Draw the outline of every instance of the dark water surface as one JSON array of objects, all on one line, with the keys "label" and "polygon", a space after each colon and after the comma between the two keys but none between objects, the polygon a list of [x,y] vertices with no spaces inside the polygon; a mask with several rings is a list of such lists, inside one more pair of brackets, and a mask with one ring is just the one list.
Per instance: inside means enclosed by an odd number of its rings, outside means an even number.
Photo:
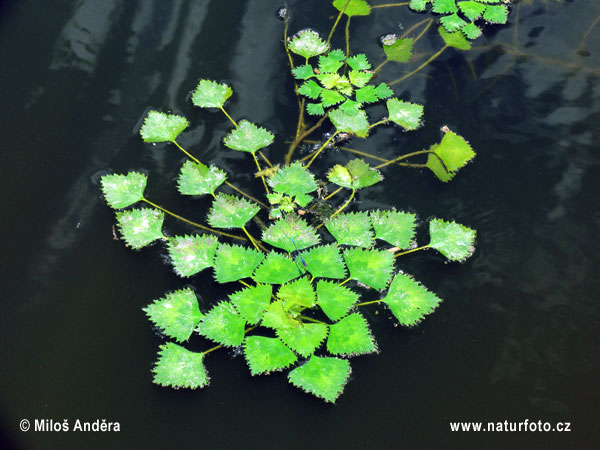
[{"label": "dark water surface", "polygon": [[[289,386],[284,374],[251,378],[242,356],[216,351],[205,360],[212,384],[202,391],[171,390],[152,385],[150,373],[161,338],[154,331],[140,309],[166,292],[191,283],[199,293],[202,310],[225,295],[208,272],[181,281],[164,263],[165,250],[159,244],[135,253],[112,239],[113,215],[99,195],[98,178],[109,171],[143,170],[149,174],[147,197],[193,219],[204,220],[209,200],[181,199],[174,182],[183,158],[171,145],[144,145],[136,132],[148,108],[185,114],[192,124],[180,142],[201,159],[223,166],[235,182],[260,197],[262,188],[248,172],[248,155],[225,150],[220,140],[231,127],[222,114],[193,108],[188,96],[200,77],[228,81],[236,91],[227,106],[235,118],[250,118],[278,135],[267,153],[276,161],[287,151],[285,142],[295,131],[297,107],[281,43],[283,26],[274,13],[280,2],[261,0],[154,1],[81,0],[45,2],[23,1],[4,4],[0,10],[1,161],[2,175],[2,275],[0,424],[9,448],[374,448],[598,448],[600,352],[599,258],[600,25],[584,36],[600,12],[597,0],[523,0],[512,12],[508,26],[489,27],[472,52],[449,51],[421,73],[394,87],[397,96],[425,104],[425,127],[407,134],[391,127],[378,129],[369,141],[353,140],[352,146],[387,157],[424,148],[440,138],[440,126],[447,125],[469,140],[479,155],[452,183],[442,185],[430,173],[404,168],[385,169],[386,182],[360,193],[354,209],[392,206],[417,212],[422,222],[432,217],[452,218],[478,230],[477,251],[465,264],[447,264],[431,251],[405,257],[399,265],[446,300],[436,312],[415,329],[395,328],[384,307],[365,308],[381,353],[352,359],[352,378],[334,407]],[[352,51],[365,51],[376,64],[382,60],[376,37],[408,27],[422,18],[403,7],[377,9],[370,17],[352,19]],[[451,433],[449,421],[525,421],[571,422],[571,433]],[[47,433],[18,431],[21,419],[120,421],[121,433]],[[292,33],[309,25],[327,34],[335,14],[328,1],[291,1]],[[391,81],[416,66],[386,64],[380,78]],[[433,28],[416,50],[430,54],[442,45]],[[319,172],[350,155],[332,152],[313,166]],[[166,230],[172,234],[192,231],[167,217]],[[384,111],[374,108],[370,116],[379,118]],[[426,243],[425,225],[418,239]],[[343,44],[340,28],[335,45]]]}]

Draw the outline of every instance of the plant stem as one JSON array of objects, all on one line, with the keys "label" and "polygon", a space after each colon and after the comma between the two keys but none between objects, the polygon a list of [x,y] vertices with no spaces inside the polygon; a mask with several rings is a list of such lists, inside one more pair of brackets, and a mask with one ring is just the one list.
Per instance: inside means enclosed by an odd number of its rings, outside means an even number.
[{"label": "plant stem", "polygon": [[160,210],[169,215],[191,225],[209,232],[240,240],[246,240],[246,238],[239,236],[234,235],[219,231],[202,225],[187,219],[168,210],[152,202],[145,198],[142,198],[142,200],[155,208]]},{"label": "plant stem", "polygon": [[290,147],[287,153],[284,158],[285,164],[289,164],[294,152],[297,147],[303,140],[305,138],[322,125],[328,114],[323,115],[317,123],[309,129],[305,131],[291,143]]},{"label": "plant stem", "polygon": [[300,315],[299,318],[303,320],[309,321],[314,323],[325,324],[327,324],[326,323],[317,319],[315,319],[302,315]]},{"label": "plant stem", "polygon": [[370,301],[358,303],[357,303],[353,306],[362,306],[379,303],[383,301],[384,300],[373,300],[375,301]]},{"label": "plant stem", "polygon": [[220,108],[222,111],[230,121],[237,129],[238,125],[226,111],[222,106]]},{"label": "plant stem", "polygon": [[[424,28],[417,36],[413,41],[413,47],[419,39],[420,40],[427,31],[430,28],[434,21],[430,18],[425,20],[429,22],[427,24]],[[423,21],[421,22],[419,22],[419,24],[423,23]]]},{"label": "plant stem", "polygon": [[428,150],[420,150],[422,151],[418,151],[402,155],[392,160],[390,160],[386,162],[374,167],[375,169],[379,169],[391,164],[395,163],[401,160],[414,156],[422,154],[434,153],[432,151]]},{"label": "plant stem", "polygon": [[381,120],[370,125],[369,124],[369,129],[370,129],[382,124],[387,124],[388,122],[388,120],[387,119],[383,119]]},{"label": "plant stem", "polygon": [[184,154],[185,154],[192,160],[198,164],[201,164],[201,162],[196,158],[188,152],[182,147],[180,145],[176,140],[174,140],[170,142],[174,143]]},{"label": "plant stem", "polygon": [[394,7],[399,6],[404,6],[409,5],[409,2],[405,2],[401,3],[391,3],[387,4],[377,5],[372,6],[373,9],[378,8]]},{"label": "plant stem", "polygon": [[[258,172],[262,172],[262,169],[256,157],[255,152],[252,152],[252,155],[258,170]],[[267,194],[269,194],[269,191],[264,175],[262,175],[260,176],[264,186]]]},{"label": "plant stem", "polygon": [[347,0],[342,8],[339,13],[334,23],[330,32],[327,40],[327,44],[329,44],[331,40],[333,34],[345,10],[349,4],[351,0]]},{"label": "plant stem", "polygon": [[[346,25],[345,30],[346,53],[346,57],[350,57],[350,48],[349,43],[350,33],[349,28],[350,30],[350,22],[351,16],[348,16]],[[345,63],[345,68],[347,64],[347,60]]]},{"label": "plant stem", "polygon": [[296,132],[295,138],[297,139],[300,134],[304,131],[305,125],[304,120],[305,98],[303,97],[299,99],[299,113]]},{"label": "plant stem", "polygon": [[417,68],[409,73],[400,78],[389,83],[388,84],[389,86],[399,83],[413,75],[418,72],[442,54],[448,47],[448,45],[444,45],[440,50],[435,53],[426,61]]},{"label": "plant stem", "polygon": [[320,153],[335,137],[338,133],[337,129],[314,154],[306,166],[307,170],[316,158]]},{"label": "plant stem", "polygon": [[338,214],[345,209],[352,200],[354,197],[356,190],[357,189],[352,189],[352,192],[348,200],[329,217],[332,218],[336,216]]},{"label": "plant stem", "polygon": [[240,283],[246,287],[251,287],[251,285],[250,285],[244,281],[240,279],[241,280],[238,280]]},{"label": "plant stem", "polygon": [[418,247],[413,249],[398,253],[397,253],[393,256],[396,258],[400,256],[415,252],[421,250],[423,250],[431,247],[430,246],[429,244],[424,246]]},{"label": "plant stem", "polygon": [[342,286],[344,285],[352,279],[350,277],[348,278],[342,282],[338,284],[340,285],[338,286]]},{"label": "plant stem", "polygon": [[326,200],[327,200],[334,196],[338,193],[344,188],[342,187],[340,187],[334,191],[330,194],[323,199]]},{"label": "plant stem", "polygon": [[272,168],[273,166],[273,165],[267,157],[259,150],[258,152],[259,154],[269,167]]},{"label": "plant stem", "polygon": [[262,251],[258,246],[254,239],[247,230],[244,225],[244,227],[242,227],[242,229],[256,249],[258,252]]},{"label": "plant stem", "polygon": [[226,181],[225,180],[225,184],[242,195],[258,204],[267,209],[269,208],[266,204],[251,196],[240,189],[234,185]]}]

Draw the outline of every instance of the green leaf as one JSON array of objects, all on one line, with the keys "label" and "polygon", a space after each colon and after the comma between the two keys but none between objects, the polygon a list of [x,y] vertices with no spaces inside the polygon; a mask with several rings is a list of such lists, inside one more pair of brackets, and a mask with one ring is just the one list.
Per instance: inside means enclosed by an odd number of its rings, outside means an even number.
[{"label": "green leaf", "polygon": [[221,108],[229,97],[231,96],[233,92],[230,86],[224,83],[220,84],[214,81],[203,79],[200,81],[192,95],[192,103],[196,106],[203,108]]},{"label": "green leaf", "polygon": [[351,245],[361,247],[371,247],[373,244],[374,236],[368,214],[367,212],[358,212],[356,213],[344,213],[332,218],[325,223],[326,227],[340,245]]},{"label": "green leaf", "polygon": [[333,282],[323,280],[319,280],[317,284],[317,303],[330,320],[336,321],[345,316],[359,299],[359,295],[351,290],[345,287]]},{"label": "green leaf", "polygon": [[245,199],[230,195],[219,193],[214,200],[207,219],[211,226],[217,228],[243,228],[248,221],[252,219],[260,209],[259,206],[250,202]]},{"label": "green leaf", "polygon": [[314,278],[323,278],[344,279],[347,275],[346,268],[338,247],[336,244],[314,247],[300,254],[306,263],[307,269]]},{"label": "green leaf", "polygon": [[379,171],[371,167],[361,159],[357,158],[348,162],[346,166],[351,176],[352,180],[351,187],[355,189],[360,189],[371,186],[383,180],[383,178]]},{"label": "green leaf", "polygon": [[267,229],[263,231],[262,240],[275,247],[280,248],[288,252],[296,250],[301,250],[320,243],[320,238],[314,228],[310,226],[301,218],[295,214],[288,214],[285,218],[277,220]]},{"label": "green leaf", "polygon": [[350,273],[350,277],[374,289],[379,290],[385,288],[392,275],[394,261],[394,257],[392,253],[384,251],[374,250],[366,250],[354,248],[344,250],[344,257]]},{"label": "green leaf", "polygon": [[[371,14],[371,7],[366,0],[350,0],[343,13],[350,17],[353,16],[365,16]],[[334,0],[333,5],[338,11],[342,11],[348,0]]]},{"label": "green leaf", "polygon": [[341,60],[334,55],[333,56],[327,55],[320,55],[319,58],[319,71],[322,73],[334,73],[338,71],[340,67],[342,67],[343,63],[343,59]]},{"label": "green leaf", "polygon": [[334,403],[341,394],[351,372],[350,365],[347,360],[329,357],[320,357],[313,355],[308,362],[291,371],[288,376],[289,382],[303,390],[325,400],[325,401]]},{"label": "green leaf", "polygon": [[115,213],[119,228],[127,245],[135,250],[143,247],[158,239],[164,238],[162,231],[162,226],[164,217],[164,213],[155,209],[143,208]]},{"label": "green leaf", "polygon": [[269,131],[245,120],[239,122],[238,127],[232,130],[224,139],[224,145],[229,148],[235,150],[253,153],[271,144],[274,139],[274,135]]},{"label": "green leaf", "polygon": [[327,343],[327,349],[331,354],[336,355],[353,356],[375,352],[377,351],[376,345],[367,323],[363,316],[358,313],[353,313],[334,324],[330,326],[330,331]]},{"label": "green leaf", "polygon": [[307,103],[306,107],[308,114],[313,115],[324,115],[325,111],[322,103]]},{"label": "green leaf", "polygon": [[301,322],[291,317],[284,309],[284,303],[281,299],[270,304],[265,311],[261,324],[263,326],[277,330],[287,328],[299,326]]},{"label": "green leaf", "polygon": [[106,175],[101,178],[101,184],[103,193],[107,202],[111,208],[116,209],[124,208],[133,204],[143,199],[144,190],[147,182],[147,176],[141,173],[135,172],[129,172],[125,175]]},{"label": "green leaf", "polygon": [[458,2],[458,6],[463,15],[466,17],[472,22],[479,18],[482,15],[486,8],[486,6],[480,3],[475,1],[470,0],[468,1],[462,1]]},{"label": "green leaf", "polygon": [[312,99],[318,99],[323,89],[317,82],[313,80],[309,80],[301,85],[298,89],[298,93]]},{"label": "green leaf", "polygon": [[314,191],[318,188],[313,174],[304,167],[301,162],[296,161],[290,165],[279,169],[275,175],[269,179],[268,183],[272,187],[274,191],[283,193],[291,196],[295,196],[301,194],[306,194]]},{"label": "green leaf", "polygon": [[416,215],[411,213],[395,211],[378,211],[370,211],[371,222],[375,231],[375,238],[383,240],[400,249],[405,249],[409,247],[413,244],[415,236],[416,219]]},{"label": "green leaf", "polygon": [[507,22],[508,12],[507,7],[503,5],[488,5],[483,16],[483,19],[491,23],[500,24],[504,24]]},{"label": "green leaf", "polygon": [[308,58],[325,53],[329,49],[329,45],[320,38],[318,33],[312,30],[307,29],[299,32],[288,43],[288,48],[293,52],[308,59]]},{"label": "green leaf", "polygon": [[381,82],[376,88],[376,94],[378,98],[383,100],[390,97],[395,94],[394,93],[390,87],[385,83]]},{"label": "green leaf", "polygon": [[444,136],[439,145],[434,145],[429,149],[436,155],[430,154],[426,166],[441,180],[445,182],[449,181],[455,176],[457,171],[463,167],[476,156],[469,143],[465,139],[453,132],[446,129]]},{"label": "green leaf", "polygon": [[352,84],[360,88],[364,87],[371,79],[375,75],[371,72],[366,72],[354,70],[349,71],[349,79]]},{"label": "green leaf", "polygon": [[445,30],[443,26],[441,26],[437,29],[440,35],[444,41],[446,45],[452,47],[457,48],[461,50],[468,50],[471,48],[471,44],[460,31],[450,33]]},{"label": "green leaf", "polygon": [[480,29],[473,23],[467,23],[464,27],[463,25],[462,31],[468,39],[475,39],[479,37],[482,33]]},{"label": "green leaf", "polygon": [[215,306],[203,317],[198,326],[197,332],[203,336],[217,343],[225,346],[234,347],[241,345],[245,334],[245,321],[237,312],[233,304],[229,302],[222,302]]},{"label": "green leaf", "polygon": [[409,7],[411,9],[415,11],[421,12],[425,11],[427,3],[429,3],[433,0],[410,0]]},{"label": "green leaf", "polygon": [[408,131],[415,130],[421,126],[421,118],[423,114],[423,106],[421,105],[403,101],[396,98],[387,100],[387,107],[389,114],[389,119],[401,126]]},{"label": "green leaf", "polygon": [[214,236],[200,235],[186,235],[184,236],[177,236],[170,238],[167,244],[169,253],[175,272],[182,277],[189,277],[209,267],[213,267],[215,253],[218,245],[218,241]]},{"label": "green leaf", "polygon": [[[322,105],[326,108],[332,106],[341,102],[345,100],[345,97],[337,91],[328,89],[321,89],[320,96],[322,101]],[[331,119],[331,112],[330,117]]]},{"label": "green leaf", "polygon": [[277,294],[277,297],[284,302],[284,310],[288,311],[296,309],[297,307],[306,308],[312,308],[316,303],[316,297],[315,292],[310,282],[307,277],[304,277],[281,286]]},{"label": "green leaf", "polygon": [[314,198],[310,195],[306,194],[297,194],[294,198],[295,203],[300,207],[304,207],[308,205],[313,199]]},{"label": "green leaf", "polygon": [[440,21],[444,28],[449,32],[454,32],[460,29],[468,23],[462,19],[457,13],[453,13],[455,14],[448,15],[441,18]]},{"label": "green leaf", "polygon": [[288,367],[297,361],[297,356],[278,339],[261,336],[249,336],[245,338],[244,347],[244,354],[252,375],[257,375],[281,370]]},{"label": "green leaf", "polygon": [[474,251],[474,242],[476,235],[476,231],[455,222],[446,222],[441,219],[434,219],[430,221],[430,241],[429,246],[437,250],[441,253],[448,259],[452,261],[459,261],[464,260],[471,256]]},{"label": "green leaf", "polygon": [[328,327],[326,324],[316,323],[304,323],[298,326],[290,328],[282,328],[277,330],[278,337],[290,348],[303,357],[307,357],[313,354],[315,350],[319,347],[326,337],[328,332]]},{"label": "green leaf", "polygon": [[170,386],[176,388],[181,388],[181,387],[194,389],[208,385],[209,379],[203,363],[204,354],[192,352],[172,342],[160,346],[159,354],[159,358],[153,371],[154,373],[153,383],[163,386]]},{"label": "green leaf", "polygon": [[263,285],[258,285],[244,289],[229,296],[230,301],[235,305],[240,315],[250,324],[257,324],[261,319],[264,312],[270,303],[272,292],[272,286],[267,284]]},{"label": "green leaf", "polygon": [[386,56],[387,60],[392,61],[404,63],[409,61],[412,56],[413,50],[413,38],[407,38],[403,39],[401,38],[396,38],[392,43],[388,44],[384,41],[383,48],[384,52]]},{"label": "green leaf", "polygon": [[358,110],[355,114],[351,114],[338,108],[329,112],[329,118],[336,128],[338,132],[342,132],[351,133],[364,138],[368,137],[369,128],[369,124],[366,113],[362,110]]},{"label": "green leaf", "polygon": [[348,99],[346,99],[346,101],[339,106],[338,109],[349,115],[355,115],[360,110],[361,104],[352,100]]},{"label": "green leaf", "polygon": [[196,326],[203,316],[199,310],[198,303],[196,296],[191,289],[182,289],[165,294],[165,297],[156,300],[143,309],[152,322],[166,335],[180,342],[188,340]]},{"label": "green leaf", "polygon": [[305,80],[311,78],[315,76],[314,68],[310,65],[306,64],[305,65],[299,66],[293,69],[292,72],[295,78],[298,79]]},{"label": "green leaf", "polygon": [[371,85],[368,85],[356,90],[355,97],[357,102],[364,103],[373,103],[378,101],[379,99],[377,95],[377,91],[375,86]]},{"label": "green leaf", "polygon": [[347,62],[351,69],[358,71],[359,70],[370,70],[372,67],[365,54],[361,53],[348,58]]},{"label": "green leaf", "polygon": [[201,163],[195,163],[191,161],[186,161],[181,168],[178,180],[178,190],[183,195],[195,195],[214,194],[215,190],[226,180],[227,176],[225,172],[213,165],[209,167]]},{"label": "green leaf", "polygon": [[334,49],[329,52],[328,55],[330,58],[334,58],[340,61],[344,61],[346,58],[345,52],[340,49]]},{"label": "green leaf", "polygon": [[435,152],[439,146],[439,144],[433,144],[429,150],[434,153],[429,153],[426,165],[427,169],[428,168],[435,174],[437,178],[443,182],[447,182],[454,178],[457,172],[448,172],[445,166],[439,156]]},{"label": "green leaf", "polygon": [[279,284],[284,284],[300,275],[298,267],[294,261],[289,256],[271,251],[254,273],[253,278],[256,282],[262,283]]},{"label": "green leaf", "polygon": [[393,314],[401,325],[412,326],[420,322],[427,315],[434,311],[441,301],[436,295],[429,291],[411,277],[402,273],[398,273],[394,278],[391,284],[386,297],[382,299],[390,308]]},{"label": "green leaf", "polygon": [[258,266],[264,258],[264,254],[256,250],[235,245],[221,244],[216,251],[214,264],[216,281],[220,283],[235,281],[245,278],[251,277]]},{"label": "green leaf", "polygon": [[433,0],[433,7],[432,11],[439,14],[445,14],[457,12],[457,8],[454,0]]},{"label": "green leaf", "polygon": [[182,116],[164,113],[156,111],[150,111],[147,116],[141,129],[140,134],[144,142],[152,143],[165,142],[171,142],[175,140],[181,132],[182,132],[187,128],[189,124],[186,118]]}]

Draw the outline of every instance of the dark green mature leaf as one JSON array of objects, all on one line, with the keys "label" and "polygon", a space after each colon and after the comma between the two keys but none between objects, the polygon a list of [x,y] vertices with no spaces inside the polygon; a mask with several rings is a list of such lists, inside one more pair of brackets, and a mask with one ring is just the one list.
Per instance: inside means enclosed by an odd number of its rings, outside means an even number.
[{"label": "dark green mature leaf", "polygon": [[334,237],[340,245],[351,245],[361,247],[371,247],[373,244],[374,236],[368,214],[367,212],[358,212],[356,213],[349,213],[341,214],[327,221],[325,225],[328,230]]},{"label": "dark green mature leaf", "polygon": [[[371,14],[371,7],[366,0],[350,0],[343,13],[349,16],[363,16]],[[342,11],[348,0],[334,0],[333,5],[338,11]]]},{"label": "dark green mature leaf", "polygon": [[288,376],[289,382],[303,390],[327,401],[333,403],[341,394],[345,385],[347,382],[351,371],[349,362],[346,360],[328,357],[320,357],[313,355],[308,362],[291,371]]},{"label": "dark green mature leaf", "polygon": [[338,108],[329,112],[329,118],[336,128],[338,132],[342,132],[351,133],[364,138],[368,137],[369,128],[369,124],[366,113],[362,110],[357,110],[355,114],[351,114]]},{"label": "dark green mature leaf", "polygon": [[178,180],[178,189],[181,194],[186,195],[196,195],[213,194],[220,185],[226,181],[227,176],[225,172],[213,165],[209,167],[203,164],[190,161],[186,161],[181,168]]},{"label": "dark green mature leaf", "polygon": [[167,245],[170,257],[175,271],[179,276],[188,277],[193,275],[209,267],[213,267],[213,261],[216,250],[219,241],[213,236],[202,235],[186,235],[184,236],[177,236],[170,238]]},{"label": "dark green mature leaf", "polygon": [[423,114],[423,106],[421,105],[403,101],[396,98],[387,100],[387,106],[389,114],[389,119],[401,126],[408,131],[415,130],[421,126],[421,118]]},{"label": "dark green mature leaf", "polygon": [[371,221],[374,229],[376,238],[384,240],[392,245],[401,249],[405,249],[411,246],[414,240],[416,223],[416,215],[411,213],[395,211],[378,211],[370,211]]},{"label": "dark green mature leaf", "polygon": [[264,312],[270,303],[272,292],[272,286],[268,284],[263,285],[258,285],[244,289],[229,296],[230,301],[234,304],[241,316],[250,324],[257,324],[261,319]]},{"label": "dark green mature leaf", "polygon": [[436,249],[448,259],[452,261],[459,261],[464,260],[471,256],[474,251],[474,242],[476,235],[476,231],[455,222],[447,222],[441,219],[434,219],[430,221],[430,241],[429,246]]},{"label": "dark green mature leaf", "polygon": [[381,82],[376,88],[376,93],[379,99],[382,100],[390,97],[395,94],[394,93],[392,89],[385,83]]},{"label": "dark green mature leaf", "polygon": [[409,61],[412,56],[413,50],[413,38],[407,38],[403,39],[401,38],[396,38],[394,41],[388,44],[384,42],[383,47],[384,52],[386,56],[387,60],[392,61],[404,63]]},{"label": "dark green mature leaf", "polygon": [[314,68],[310,65],[306,64],[305,65],[299,66],[293,69],[292,72],[295,78],[298,79],[305,80],[311,78],[315,76]]},{"label": "dark green mature leaf", "polygon": [[441,26],[437,29],[440,35],[444,41],[447,46],[457,48],[461,50],[468,50],[471,48],[471,44],[460,31],[450,33],[445,30],[443,26]]},{"label": "dark green mature leaf", "polygon": [[243,228],[248,221],[252,219],[260,209],[259,206],[236,196],[219,193],[214,200],[207,219],[210,225],[215,228]]},{"label": "dark green mature leaf", "polygon": [[355,98],[357,102],[364,103],[376,103],[379,99],[377,95],[377,91],[375,86],[371,85],[368,85],[356,90]]},{"label": "dark green mature leaf", "polygon": [[159,358],[153,371],[154,373],[153,383],[163,386],[170,386],[176,388],[181,388],[181,387],[194,389],[208,385],[209,379],[203,363],[204,354],[192,352],[172,342],[169,342],[164,345],[160,346],[159,354]]},{"label": "dark green mature leaf", "polygon": [[289,256],[275,252],[270,252],[254,273],[253,278],[256,282],[262,283],[279,284],[284,284],[300,275],[298,267],[294,261]]},{"label": "dark green mature leaf", "polygon": [[328,327],[326,324],[316,323],[304,323],[296,327],[286,328],[281,328],[277,330],[277,335],[286,345],[297,353],[305,358],[313,354],[315,350],[319,347],[326,337],[328,332]]},{"label": "dark green mature leaf", "polygon": [[347,59],[347,62],[351,69],[358,71],[359,70],[370,70],[372,67],[365,54],[361,53],[353,56]]},{"label": "dark green mature leaf", "polygon": [[192,101],[194,105],[203,108],[221,108],[229,97],[231,96],[233,92],[230,86],[224,83],[220,84],[214,81],[203,79],[200,81],[192,95]]},{"label": "dark green mature leaf", "polygon": [[459,30],[468,23],[462,19],[458,14],[454,13],[455,14],[448,15],[441,18],[440,22],[443,26],[448,32],[454,32]]},{"label": "dark green mature leaf", "polygon": [[109,206],[114,209],[120,209],[131,205],[143,199],[144,190],[147,182],[147,175],[136,172],[129,172],[125,175],[120,175],[116,174],[102,176],[101,181],[102,191]]},{"label": "dark green mature leaf", "polygon": [[453,132],[446,129],[445,134],[439,145],[433,145],[430,149],[435,155],[431,154],[428,156],[427,167],[441,180],[445,182],[449,181],[455,176],[457,171],[463,167],[476,156],[469,143],[465,139]]},{"label": "dark green mature leaf", "polygon": [[372,250],[366,250],[354,248],[344,250],[344,257],[350,273],[350,277],[374,289],[379,290],[386,287],[393,271],[394,257],[392,253],[384,251]]},{"label": "dark green mature leaf", "polygon": [[256,250],[235,245],[231,246],[227,244],[220,244],[216,251],[214,263],[216,281],[220,283],[235,281],[245,278],[251,277],[258,266],[264,258],[264,254]]},{"label": "dark green mature leaf", "polygon": [[203,336],[217,343],[225,346],[234,347],[240,346],[244,338],[245,330],[245,321],[237,312],[233,304],[229,302],[221,302],[210,310],[202,319],[198,325],[197,332]]},{"label": "dark green mature leaf", "polygon": [[411,277],[402,273],[398,273],[394,278],[390,286],[387,296],[381,300],[388,305],[394,315],[401,324],[407,326],[413,326],[420,322],[427,315],[434,311],[441,301],[437,296],[429,291]]},{"label": "dark green mature leaf", "polygon": [[491,23],[500,24],[506,24],[508,15],[508,10],[506,6],[502,5],[488,5],[483,16],[483,19]]},{"label": "dark green mature leaf", "polygon": [[261,324],[263,326],[277,330],[282,329],[299,326],[301,322],[290,316],[284,309],[284,303],[281,299],[270,304],[265,311]]},{"label": "dark green mature leaf", "polygon": [[309,80],[301,85],[298,89],[298,93],[307,97],[311,99],[316,100],[320,95],[323,89],[317,82],[313,80]]},{"label": "dark green mature leaf", "polygon": [[308,58],[325,53],[329,48],[328,44],[320,38],[319,34],[312,30],[307,29],[299,32],[288,42],[288,48],[293,52],[303,57]]},{"label": "dark green mature leaf", "polygon": [[314,247],[300,254],[306,263],[307,269],[314,278],[326,278],[343,279],[347,276],[346,268],[338,247],[336,244]]},{"label": "dark green mature leaf", "polygon": [[471,0],[467,1],[462,1],[458,2],[458,6],[463,15],[471,21],[475,21],[477,19],[482,15],[486,8],[486,6],[476,1]]},{"label": "dark green mature leaf", "polygon": [[155,209],[143,208],[115,213],[119,228],[127,245],[135,250],[143,247],[158,239],[165,238],[162,232],[162,226],[164,218],[164,213]]},{"label": "dark green mature leaf", "polygon": [[268,180],[268,184],[272,187],[274,191],[286,194],[291,196],[295,196],[301,194],[306,194],[314,191],[318,188],[313,174],[299,162],[295,162],[290,165],[279,169],[275,175]]},{"label": "dark green mature leaf", "polygon": [[457,8],[454,0],[433,0],[433,7],[432,11],[439,14],[445,14],[457,12]]},{"label": "dark green mature leaf", "polygon": [[168,293],[162,298],[156,300],[143,309],[152,322],[166,335],[180,342],[188,340],[196,326],[203,316],[199,310],[198,303],[196,296],[191,289],[187,288]]},{"label": "dark green mature leaf", "polygon": [[310,282],[307,277],[304,277],[281,286],[277,294],[277,297],[284,302],[284,310],[287,311],[293,310],[298,307],[305,308],[310,308],[314,306],[316,302],[316,297],[315,292]]},{"label": "dark green mature leaf", "polygon": [[244,354],[252,375],[267,374],[275,371],[279,371],[290,366],[297,361],[297,356],[278,339],[261,336],[249,336],[245,338],[244,347]]},{"label": "dark green mature leaf", "polygon": [[317,284],[317,303],[322,310],[331,321],[336,321],[345,316],[359,299],[359,295],[351,290],[345,287],[333,282],[323,280],[319,280]]},{"label": "dark green mature leaf", "polygon": [[325,111],[322,103],[307,103],[306,107],[308,114],[313,115],[324,115]]},{"label": "dark green mature leaf", "polygon": [[181,132],[182,132],[187,128],[189,124],[186,118],[182,116],[164,113],[156,111],[150,111],[148,114],[140,131],[140,135],[144,141],[150,143],[167,142],[171,142],[175,140]]},{"label": "dark green mature leaf", "polygon": [[307,224],[306,221],[295,214],[288,214],[285,218],[277,220],[267,229],[263,231],[262,237],[264,241],[271,245],[289,252],[296,250],[301,250],[320,243],[320,238],[315,229]]},{"label": "dark green mature leaf", "polygon": [[358,313],[353,313],[334,324],[330,326],[330,333],[327,342],[327,348],[330,354],[336,355],[353,356],[370,353],[378,351],[376,345],[367,323],[363,316]]},{"label": "dark green mature leaf", "polygon": [[253,153],[271,144],[274,140],[274,136],[271,132],[248,121],[243,120],[239,122],[238,127],[234,128],[224,139],[224,145],[229,148],[235,150]]}]

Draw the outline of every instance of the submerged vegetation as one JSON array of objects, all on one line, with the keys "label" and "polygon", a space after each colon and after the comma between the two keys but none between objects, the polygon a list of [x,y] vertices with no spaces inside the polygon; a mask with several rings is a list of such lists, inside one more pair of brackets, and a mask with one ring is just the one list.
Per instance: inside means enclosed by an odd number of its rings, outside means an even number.
[{"label": "submerged vegetation", "polygon": [[[184,116],[150,110],[139,133],[147,143],[170,143],[187,155],[178,175],[177,190],[184,196],[211,196],[212,204],[204,224],[193,222],[156,204],[144,196],[148,175],[134,171],[103,176],[100,184],[108,205],[115,210],[120,235],[127,246],[136,250],[159,240],[165,244],[173,270],[184,279],[213,268],[215,283],[239,285],[240,290],[214,301],[211,309],[201,312],[195,291],[188,286],[165,294],[143,309],[151,321],[169,341],[160,347],[153,380],[162,386],[200,388],[210,383],[204,360],[209,353],[221,348],[242,348],[252,376],[289,369],[289,383],[332,403],[341,393],[351,373],[349,357],[377,352],[377,344],[361,308],[380,303],[386,304],[397,323],[409,327],[418,324],[440,304],[441,299],[408,274],[394,267],[399,257],[419,250],[434,249],[450,261],[463,261],[474,252],[475,230],[439,217],[428,221],[429,242],[419,246],[416,241],[417,215],[397,209],[353,211],[353,201],[361,191],[383,181],[382,171],[400,166],[427,169],[440,181],[449,182],[476,154],[459,132],[443,127],[443,138],[426,149],[404,154],[389,160],[343,147],[344,142],[357,138],[366,139],[375,127],[394,125],[407,132],[422,127],[424,106],[396,97],[392,87],[420,70],[447,49],[469,50],[470,40],[480,35],[479,22],[506,23],[507,7],[502,1],[411,0],[409,7],[418,12],[429,7],[441,17],[438,32],[444,46],[419,67],[398,80],[380,81],[379,72],[386,62],[404,63],[411,58],[413,47],[435,21],[429,17],[412,26],[404,36],[388,35],[381,40],[386,61],[374,69],[365,53],[349,54],[350,17],[370,14],[373,8],[396,6],[400,4],[370,5],[364,0],[335,0],[332,5],[339,11],[327,37],[308,28],[288,37],[288,10],[278,12],[285,22],[284,45],[296,89],[299,111],[296,133],[280,163],[273,164],[266,153],[275,138],[272,132],[247,120],[235,121],[224,108],[234,91],[230,85],[206,79],[200,80],[190,99],[197,108],[221,109],[233,126],[223,140],[225,148],[247,153],[266,194],[262,200],[253,197],[231,182],[225,169],[203,163],[176,141],[190,124]],[[314,162],[334,146],[380,161],[375,167],[358,157],[319,173],[312,171]],[[327,123],[335,130],[325,135],[308,155],[296,158],[296,149]],[[198,233],[172,236],[162,229],[166,214],[197,229]],[[183,346],[196,333],[214,345],[199,353]],[[345,16],[345,49],[331,48],[332,36]],[[386,116],[374,119],[366,112],[370,105],[385,104]],[[378,300],[361,301],[361,295],[375,290]],[[236,194],[223,193],[224,187]]]}]

